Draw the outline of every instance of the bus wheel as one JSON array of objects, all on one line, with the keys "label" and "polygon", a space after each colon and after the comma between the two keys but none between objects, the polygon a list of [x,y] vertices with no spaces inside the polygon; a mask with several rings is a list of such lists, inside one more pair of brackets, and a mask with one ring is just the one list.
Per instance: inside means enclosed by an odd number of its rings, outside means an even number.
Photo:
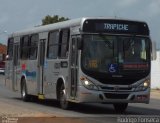
[{"label": "bus wheel", "polygon": [[22,80],[21,91],[21,96],[22,100],[26,102],[29,101],[29,95],[27,94],[27,90],[26,83],[25,79]]},{"label": "bus wheel", "polygon": [[71,102],[67,101],[66,97],[66,93],[65,89],[64,84],[62,84],[59,91],[59,97],[60,105],[62,109],[68,109],[69,107],[70,103]]},{"label": "bus wheel", "polygon": [[112,104],[114,105],[114,110],[115,108],[116,112],[120,113],[124,113],[127,108],[128,104],[129,103],[114,103],[116,104]]}]

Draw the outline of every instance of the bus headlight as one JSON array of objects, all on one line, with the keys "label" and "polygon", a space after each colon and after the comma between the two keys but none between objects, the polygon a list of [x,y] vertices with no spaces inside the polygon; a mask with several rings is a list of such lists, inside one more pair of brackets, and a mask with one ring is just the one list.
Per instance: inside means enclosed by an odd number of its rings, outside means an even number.
[{"label": "bus headlight", "polygon": [[150,85],[150,80],[146,79],[148,80],[146,80],[135,89],[135,91],[143,91],[147,89]]},{"label": "bus headlight", "polygon": [[82,85],[86,88],[90,90],[98,90],[98,87],[93,83],[91,81],[84,77],[81,77],[80,79],[82,83]]},{"label": "bus headlight", "polygon": [[146,80],[143,84],[144,87],[148,87],[149,85],[149,84]]}]

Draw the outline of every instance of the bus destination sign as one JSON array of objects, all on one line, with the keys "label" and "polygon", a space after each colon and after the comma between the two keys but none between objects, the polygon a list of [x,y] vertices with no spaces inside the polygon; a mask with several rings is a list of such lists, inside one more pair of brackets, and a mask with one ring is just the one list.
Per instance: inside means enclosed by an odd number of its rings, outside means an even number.
[{"label": "bus destination sign", "polygon": [[147,24],[144,22],[127,21],[125,20],[86,20],[84,23],[83,27],[83,31],[85,32],[102,33],[111,33],[122,34],[126,34],[143,35],[149,35],[149,30]]},{"label": "bus destination sign", "polygon": [[105,29],[108,30],[117,30],[128,31],[128,24],[116,24],[104,23],[104,31]]},{"label": "bus destination sign", "polygon": [[95,23],[95,30],[97,31],[110,32],[115,33],[113,32],[124,33],[133,33],[138,32],[138,26],[136,25],[131,24],[119,23]]}]

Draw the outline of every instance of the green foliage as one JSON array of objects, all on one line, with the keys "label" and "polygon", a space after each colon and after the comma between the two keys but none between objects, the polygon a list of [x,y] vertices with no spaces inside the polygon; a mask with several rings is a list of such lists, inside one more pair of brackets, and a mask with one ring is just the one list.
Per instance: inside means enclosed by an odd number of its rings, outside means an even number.
[{"label": "green foliage", "polygon": [[69,20],[69,18],[61,17],[60,17],[57,15],[52,16],[49,15],[45,16],[44,20],[43,18],[42,20],[42,25],[45,25],[55,23],[64,21]]}]

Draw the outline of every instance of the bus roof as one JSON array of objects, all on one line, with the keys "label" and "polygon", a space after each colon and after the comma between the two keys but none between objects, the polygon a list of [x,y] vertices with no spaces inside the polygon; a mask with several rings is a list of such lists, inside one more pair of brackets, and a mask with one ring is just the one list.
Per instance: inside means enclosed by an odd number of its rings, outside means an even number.
[{"label": "bus roof", "polygon": [[143,21],[133,20],[119,18],[99,17],[81,17],[83,18],[73,19],[65,21],[52,24],[50,24],[42,26],[35,27],[28,29],[23,30],[15,32],[9,35],[9,37],[16,37],[18,36],[31,34],[43,32],[54,30],[64,28],[79,26],[82,28],[82,25],[85,20],[106,20],[104,19],[109,20],[116,20],[114,21],[118,20],[123,21],[135,22],[140,23],[145,23],[145,24],[147,23]]}]

